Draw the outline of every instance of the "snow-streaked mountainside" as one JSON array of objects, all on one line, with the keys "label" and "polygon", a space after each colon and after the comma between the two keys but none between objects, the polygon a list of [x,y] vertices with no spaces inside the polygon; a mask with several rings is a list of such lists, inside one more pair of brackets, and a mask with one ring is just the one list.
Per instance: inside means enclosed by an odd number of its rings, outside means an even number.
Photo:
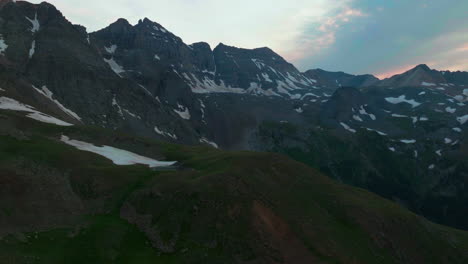
[{"label": "snow-streaked mountainside", "polygon": [[[336,179],[369,189],[442,223],[468,229],[467,219],[461,219],[459,215],[468,212],[468,207],[450,207],[468,202],[466,195],[467,178],[468,72],[434,71],[423,64],[405,73],[381,81],[371,75],[354,75],[317,69],[301,72],[270,48],[244,49],[221,44],[213,49],[206,43],[187,44],[163,26],[146,18],[133,25],[121,18],[102,30],[91,33],[81,26],[72,24],[52,5],[44,2],[37,5],[22,1],[0,0],[0,108],[4,111],[21,111],[25,115],[36,120],[65,126],[88,125],[127,132],[136,135],[172,142],[195,145],[201,144],[228,150],[255,150],[281,152],[320,169]],[[390,173],[387,164],[396,169]]]}]

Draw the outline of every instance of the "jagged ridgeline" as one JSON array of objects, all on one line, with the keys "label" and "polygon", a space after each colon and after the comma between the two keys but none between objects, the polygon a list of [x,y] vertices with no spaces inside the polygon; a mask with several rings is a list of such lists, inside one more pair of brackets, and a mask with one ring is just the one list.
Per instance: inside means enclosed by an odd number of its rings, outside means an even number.
[{"label": "jagged ridgeline", "polygon": [[[468,119],[468,73],[433,70],[424,65],[382,81],[371,75],[354,75],[317,69],[301,72],[269,48],[245,49],[220,44],[213,49],[206,43],[187,44],[160,24],[143,18],[134,26],[122,18],[100,31],[90,33],[82,26],[72,24],[53,6],[45,2],[37,5],[21,1],[0,0],[0,213],[0,258],[7,263],[357,263],[467,263],[467,233],[435,224],[407,210],[420,214],[435,222],[468,230],[468,175],[466,134]],[[342,182],[367,189],[388,199],[370,193],[338,182]],[[244,150],[275,152],[280,154],[253,153]]]}]

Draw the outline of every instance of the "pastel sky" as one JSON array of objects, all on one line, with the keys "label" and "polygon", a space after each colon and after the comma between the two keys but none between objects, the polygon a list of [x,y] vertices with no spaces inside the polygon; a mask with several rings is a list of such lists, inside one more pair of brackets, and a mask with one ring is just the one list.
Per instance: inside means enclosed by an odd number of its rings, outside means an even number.
[{"label": "pastel sky", "polygon": [[[343,71],[355,74],[370,73],[383,77],[404,71],[418,64],[424,63],[433,68],[444,70],[468,70],[468,0],[235,0],[48,0],[53,4],[72,22],[86,26],[90,32],[100,29],[122,17],[135,24],[140,18],[146,17],[161,24],[188,43],[203,41],[208,42],[213,48],[219,43],[245,48],[270,47],[302,70],[317,68],[334,71]],[[41,0],[31,0],[36,4]]]}]

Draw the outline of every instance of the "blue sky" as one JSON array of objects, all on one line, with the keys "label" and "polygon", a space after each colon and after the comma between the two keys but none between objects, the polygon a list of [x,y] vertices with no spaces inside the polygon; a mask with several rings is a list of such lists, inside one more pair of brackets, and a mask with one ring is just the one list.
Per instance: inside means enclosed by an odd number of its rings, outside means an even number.
[{"label": "blue sky", "polygon": [[236,0],[98,0],[48,0],[59,8],[70,21],[87,27],[90,32],[104,27],[121,17],[128,19],[132,23],[136,23],[138,19],[146,17],[161,24],[188,43],[206,41],[213,47],[222,42],[227,45],[248,48],[268,46],[293,63],[301,70],[316,68],[353,73],[371,73],[382,77],[401,72],[421,63],[427,63],[430,67],[442,70],[468,70],[468,0]]}]

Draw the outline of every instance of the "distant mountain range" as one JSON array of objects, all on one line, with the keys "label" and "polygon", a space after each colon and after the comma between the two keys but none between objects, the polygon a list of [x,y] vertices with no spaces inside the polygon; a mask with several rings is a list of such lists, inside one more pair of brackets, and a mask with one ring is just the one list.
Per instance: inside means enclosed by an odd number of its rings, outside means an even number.
[{"label": "distant mountain range", "polygon": [[370,75],[354,75],[317,69],[301,72],[270,48],[244,49],[220,44],[213,49],[203,42],[188,45],[161,25],[146,18],[133,25],[122,18],[98,32],[88,33],[84,27],[72,24],[52,5],[45,2],[37,5],[22,1],[0,0],[0,108],[14,110],[35,108],[27,116],[45,122],[87,126],[117,131],[178,144],[205,145],[226,150],[246,150],[278,152],[316,168],[336,180],[370,190],[436,222],[468,230],[468,106],[468,72],[437,71],[422,64],[404,73],[382,80]]}]

